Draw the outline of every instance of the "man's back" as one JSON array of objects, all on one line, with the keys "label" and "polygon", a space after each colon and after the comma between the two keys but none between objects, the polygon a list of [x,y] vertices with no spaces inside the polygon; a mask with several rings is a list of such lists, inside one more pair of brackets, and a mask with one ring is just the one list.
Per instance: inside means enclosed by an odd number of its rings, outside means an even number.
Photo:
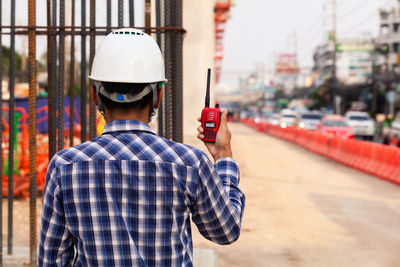
[{"label": "man's back", "polygon": [[239,171],[236,162],[230,158],[219,159],[213,166],[204,153],[197,149],[170,141],[157,136],[146,124],[136,121],[114,121],[107,124],[102,136],[75,147],[59,152],[50,164],[46,179],[46,189],[43,209],[39,265],[44,266],[55,264],[66,265],[75,259],[77,266],[192,266],[192,245],[190,223],[190,213],[200,232],[208,239],[221,244],[229,244],[239,237],[241,220],[244,204],[244,195],[237,186],[239,181]]}]

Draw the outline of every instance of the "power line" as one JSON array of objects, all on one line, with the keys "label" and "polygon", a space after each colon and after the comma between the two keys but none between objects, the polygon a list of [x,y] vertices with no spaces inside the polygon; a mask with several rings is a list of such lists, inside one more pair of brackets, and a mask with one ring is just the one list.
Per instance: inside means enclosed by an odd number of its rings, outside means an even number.
[{"label": "power line", "polygon": [[371,19],[371,15],[372,16],[378,12],[378,10],[373,10],[375,11],[371,13],[362,20],[360,21],[356,24],[351,27],[350,27],[346,30],[341,32],[341,35],[344,35],[350,32],[356,28],[360,27],[362,25],[366,22]]},{"label": "power line", "polygon": [[[378,9],[374,9],[374,11],[370,13],[357,23],[343,31],[340,32],[341,35],[344,35],[359,27],[365,23],[365,22],[369,21],[374,14],[378,13]],[[392,0],[386,0],[384,4],[382,5],[386,5],[394,1]],[[367,2],[365,1],[370,1],[368,0],[363,0],[359,6],[360,7],[361,7]],[[350,15],[353,13],[349,12],[344,15],[339,19],[342,19],[348,15]],[[354,10],[353,11],[354,13]]]},{"label": "power line", "polygon": [[316,26],[322,26],[320,25],[322,24],[318,23],[322,18],[323,20],[323,14],[320,14],[317,18],[317,19],[312,22],[305,32],[304,36],[307,36],[307,38],[309,34],[313,32],[314,29],[315,31]]},{"label": "power line", "polygon": [[346,13],[338,18],[340,19],[338,20],[342,20],[346,18],[351,15],[354,15],[354,11],[355,12],[362,8],[363,7],[365,7],[367,2],[369,2],[369,0],[361,0],[359,4],[351,9]]},{"label": "power line", "polygon": [[343,1],[338,1],[337,4],[338,6],[342,6],[344,4],[352,3],[352,1],[346,0],[341,0]]}]

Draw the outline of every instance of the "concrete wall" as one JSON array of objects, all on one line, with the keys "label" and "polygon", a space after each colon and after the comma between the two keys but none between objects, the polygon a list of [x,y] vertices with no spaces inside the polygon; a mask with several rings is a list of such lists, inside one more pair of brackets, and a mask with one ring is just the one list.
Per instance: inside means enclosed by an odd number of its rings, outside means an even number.
[{"label": "concrete wall", "polygon": [[[199,124],[197,120],[204,105],[206,82],[207,68],[213,68],[214,64],[214,6],[215,0],[183,0],[183,26],[187,32],[184,38],[183,51],[183,70],[184,110],[183,114],[184,132],[184,141],[191,138],[198,133],[196,129]],[[212,83],[212,93],[215,88],[214,83]]]}]

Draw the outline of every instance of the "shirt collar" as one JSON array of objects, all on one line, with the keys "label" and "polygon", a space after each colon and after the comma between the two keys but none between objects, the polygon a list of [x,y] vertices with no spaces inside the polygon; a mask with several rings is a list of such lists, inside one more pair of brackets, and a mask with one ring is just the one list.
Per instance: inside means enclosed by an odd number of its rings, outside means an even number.
[{"label": "shirt collar", "polygon": [[102,134],[112,133],[115,132],[136,131],[147,132],[156,135],[156,134],[150,126],[140,121],[134,120],[116,120],[110,122],[106,124],[103,130]]}]

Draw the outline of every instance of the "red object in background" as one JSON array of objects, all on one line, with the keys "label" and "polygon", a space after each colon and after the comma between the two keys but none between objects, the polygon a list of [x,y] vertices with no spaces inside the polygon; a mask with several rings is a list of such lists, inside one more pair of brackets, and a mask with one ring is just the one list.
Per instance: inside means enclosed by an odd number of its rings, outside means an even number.
[{"label": "red object in background", "polygon": [[352,129],[347,123],[344,117],[339,115],[328,115],[322,118],[321,125],[319,128],[320,132],[333,136],[338,136],[346,138],[354,138],[354,136],[352,133]]},{"label": "red object in background", "polygon": [[298,63],[297,54],[280,54],[278,57],[275,68],[277,74],[283,74],[294,75],[299,73],[300,69],[298,65]]},{"label": "red object in background", "polygon": [[214,58],[215,80],[218,83],[222,67],[223,53],[223,38],[225,30],[225,24],[229,17],[230,16],[231,0],[217,0],[214,7],[215,18],[214,16],[215,24],[215,54]]}]

